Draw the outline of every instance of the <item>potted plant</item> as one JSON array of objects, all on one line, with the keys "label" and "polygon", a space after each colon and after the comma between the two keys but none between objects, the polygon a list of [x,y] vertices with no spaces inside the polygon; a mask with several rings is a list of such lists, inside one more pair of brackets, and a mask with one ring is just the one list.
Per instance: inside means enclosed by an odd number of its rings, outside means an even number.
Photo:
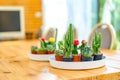
[{"label": "potted plant", "polygon": [[87,45],[87,42],[84,40],[82,40],[81,45],[79,48],[82,53],[82,51]]},{"label": "potted plant", "polygon": [[39,54],[53,54],[56,48],[56,44],[57,36],[57,28],[56,31],[55,38],[51,37],[50,37],[48,41],[46,40],[44,40],[46,39],[42,37],[41,39],[40,37],[40,47],[37,52]]},{"label": "potted plant", "polygon": [[88,46],[86,41],[84,40],[82,40],[81,45],[79,48],[81,53],[82,59],[82,61],[92,61],[93,59],[93,55],[92,57],[93,52],[92,54],[92,49]]},{"label": "potted plant", "polygon": [[56,61],[62,61],[63,53],[63,51],[61,50],[55,50],[55,57]]},{"label": "potted plant", "polygon": [[47,48],[46,50],[47,44],[47,40],[46,42],[45,38],[41,38],[40,41],[40,48],[38,48],[37,54],[47,54]]},{"label": "potted plant", "polygon": [[47,45],[47,54],[54,54],[55,49],[55,45]]},{"label": "potted plant", "polygon": [[38,48],[37,53],[38,54],[47,54],[47,49],[45,48]]},{"label": "potted plant", "polygon": [[93,61],[93,55],[92,57],[93,54],[92,49],[89,47],[88,46],[84,47],[81,51],[82,57],[82,61]]},{"label": "potted plant", "polygon": [[73,33],[72,24],[70,24],[68,34],[65,34],[63,42],[63,47],[64,45],[63,49],[64,57],[63,55],[62,61],[70,62],[73,61],[72,54],[73,48],[74,50],[73,39]]},{"label": "potted plant", "polygon": [[73,61],[76,62],[81,61],[81,56],[82,55],[78,54],[78,47],[77,47],[79,44],[79,40],[75,39],[77,40],[74,40],[74,49],[72,53],[73,55]]},{"label": "potted plant", "polygon": [[102,36],[99,32],[95,32],[95,34],[93,38],[92,39],[92,46],[94,58],[94,60],[101,60],[103,56],[103,55],[100,51],[101,44]]},{"label": "potted plant", "polygon": [[47,50],[48,54],[54,54],[54,52],[56,48],[57,35],[57,28],[56,31],[55,38],[51,37],[52,38],[49,38],[47,45]]},{"label": "potted plant", "polygon": [[34,46],[32,46],[31,49],[31,53],[33,54],[37,54],[37,51],[38,47]]}]

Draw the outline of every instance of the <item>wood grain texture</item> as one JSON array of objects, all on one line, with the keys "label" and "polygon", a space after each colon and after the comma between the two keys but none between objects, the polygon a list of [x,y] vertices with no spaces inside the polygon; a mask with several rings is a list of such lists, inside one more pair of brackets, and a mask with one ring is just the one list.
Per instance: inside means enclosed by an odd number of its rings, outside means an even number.
[{"label": "wood grain texture", "polygon": [[27,40],[23,40],[19,41],[12,41],[0,42],[0,80],[36,80],[37,76],[40,74],[43,69],[47,67],[49,69],[50,73],[55,75],[62,79],[60,80],[119,80],[120,78],[120,51],[106,50],[102,49],[102,51],[107,57],[106,61],[106,65],[103,67],[95,69],[85,70],[67,70],[57,69],[50,66],[49,62],[35,61],[29,59],[29,57],[28,53],[30,52],[30,48],[32,45],[36,45],[39,46],[39,41],[37,40],[31,40],[33,41]]}]

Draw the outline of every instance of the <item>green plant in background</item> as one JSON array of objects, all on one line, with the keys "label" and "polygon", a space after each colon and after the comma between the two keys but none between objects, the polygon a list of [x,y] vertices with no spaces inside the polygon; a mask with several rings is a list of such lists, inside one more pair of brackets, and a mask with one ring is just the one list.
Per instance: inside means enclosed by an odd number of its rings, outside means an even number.
[{"label": "green plant in background", "polygon": [[45,38],[41,38],[40,40],[40,44],[41,46],[39,47],[43,48],[46,48],[47,46],[47,41],[46,43]]},{"label": "green plant in background", "polygon": [[41,52],[46,52],[48,50],[45,48],[38,48],[38,50],[36,51]]},{"label": "green plant in background", "polygon": [[111,12],[112,16],[111,15],[112,19],[112,24],[114,27],[116,31],[117,37],[117,38],[119,41],[120,43],[120,25],[119,27],[120,23],[120,14],[119,16],[120,12],[120,0],[112,0],[113,3],[115,7],[115,9]]},{"label": "green plant in background", "polygon": [[50,52],[55,51],[56,47],[57,35],[57,33],[58,31],[56,27],[55,39],[51,37],[50,39],[49,37],[49,40],[47,44],[47,48],[46,46],[48,52],[49,50]]},{"label": "green plant in background", "polygon": [[[116,31],[116,36],[117,34],[116,40],[116,42],[115,40],[116,44],[119,44],[120,42],[120,25],[119,27],[120,23],[120,14],[119,16],[120,12],[120,0],[112,0],[112,2],[115,7],[115,9],[111,11],[111,16],[112,20],[111,18],[111,23]],[[105,2],[107,1],[105,0],[99,0],[99,22],[103,21],[102,20],[103,11]],[[114,49],[120,49],[119,45],[115,45]]]},{"label": "green plant in background", "polygon": [[93,52],[94,54],[98,54],[100,51],[99,50],[101,46],[102,35],[98,32],[95,32],[95,34],[93,38],[92,39],[92,46]]},{"label": "green plant in background", "polygon": [[44,51],[45,50],[50,51],[54,51],[56,48],[57,35],[57,28],[56,31],[55,38],[51,37],[50,37],[48,41],[45,40],[45,38],[41,38],[40,41],[40,46],[41,44],[39,51]]},{"label": "green plant in background", "polygon": [[46,47],[47,51],[50,51],[51,52],[55,50],[55,44],[51,45],[47,45],[47,49]]},{"label": "green plant in background", "polygon": [[37,51],[38,48],[36,46],[32,46],[31,49],[31,51]]},{"label": "green plant in background", "polygon": [[46,43],[45,38],[41,38],[40,41],[40,49],[39,47],[37,51],[39,52],[43,52],[47,51],[46,46],[47,48],[47,41]]}]

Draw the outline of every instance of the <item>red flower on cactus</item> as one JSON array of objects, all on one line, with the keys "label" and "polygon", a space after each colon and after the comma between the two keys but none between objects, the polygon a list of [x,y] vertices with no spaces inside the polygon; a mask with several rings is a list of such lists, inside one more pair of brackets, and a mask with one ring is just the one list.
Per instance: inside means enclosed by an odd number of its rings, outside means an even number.
[{"label": "red flower on cactus", "polygon": [[75,39],[77,40],[74,40],[74,44],[75,46],[79,45],[79,40]]},{"label": "red flower on cactus", "polygon": [[44,43],[45,40],[44,36],[43,38],[42,36],[41,41],[43,41]]}]

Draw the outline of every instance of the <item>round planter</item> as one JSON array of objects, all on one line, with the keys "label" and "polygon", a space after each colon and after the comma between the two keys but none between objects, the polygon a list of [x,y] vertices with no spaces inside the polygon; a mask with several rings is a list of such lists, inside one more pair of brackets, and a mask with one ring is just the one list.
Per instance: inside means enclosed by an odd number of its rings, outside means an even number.
[{"label": "round planter", "polygon": [[86,62],[88,61],[84,62],[71,62],[57,61],[55,60],[55,56],[50,56],[49,61],[50,61],[50,65],[53,67],[61,69],[75,70],[89,69],[97,68],[101,67],[105,65],[105,58],[101,60],[94,61],[90,61]]},{"label": "round planter", "polygon": [[55,60],[58,61],[62,61],[63,56],[55,56]]},{"label": "round planter", "polygon": [[32,54],[37,54],[37,51],[32,51]]},{"label": "round planter", "polygon": [[81,55],[73,55],[73,61],[76,62],[80,62],[81,60]]},{"label": "round planter", "polygon": [[91,57],[86,57],[82,56],[82,61],[93,61],[94,57],[93,56]]},{"label": "round planter", "polygon": [[47,54],[47,51],[43,51],[45,52],[37,52],[38,56],[40,54]]},{"label": "round planter", "polygon": [[48,61],[50,56],[54,55],[52,54],[35,54],[29,53],[29,56],[31,60],[44,61]]},{"label": "round planter", "polygon": [[94,57],[94,61],[99,60],[101,60],[103,58],[103,54],[95,54],[93,55]]},{"label": "round planter", "polygon": [[67,58],[63,57],[62,60],[62,61],[67,62],[72,62],[73,60],[73,58]]},{"label": "round planter", "polygon": [[47,51],[47,54],[54,54],[54,51]]}]

